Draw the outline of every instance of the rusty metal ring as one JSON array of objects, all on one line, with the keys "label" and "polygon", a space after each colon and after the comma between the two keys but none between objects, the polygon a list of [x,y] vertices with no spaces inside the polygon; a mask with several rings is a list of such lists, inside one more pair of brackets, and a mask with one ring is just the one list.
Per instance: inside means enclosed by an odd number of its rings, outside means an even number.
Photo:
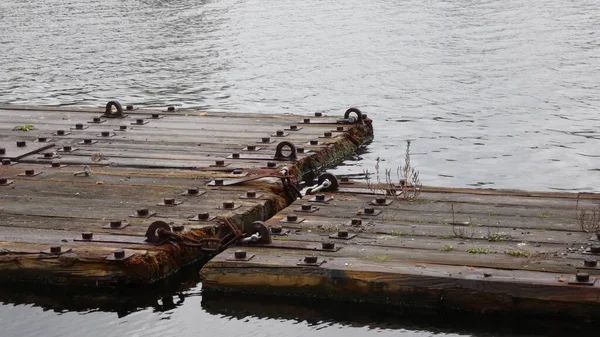
[{"label": "rusty metal ring", "polygon": [[[121,105],[118,101],[109,101],[106,105],[104,117],[114,118],[121,117],[123,116],[123,109]],[[112,107],[116,107],[116,112],[113,112]]]},{"label": "rusty metal ring", "polygon": [[154,221],[148,228],[145,235],[146,237],[146,241],[149,242],[153,243],[157,243],[165,239],[165,238],[161,237],[159,233],[160,230],[165,230],[163,231],[171,232],[171,228],[166,222],[162,221]]},{"label": "rusty metal ring", "polygon": [[[278,144],[276,148],[276,152],[274,158],[274,159],[283,160],[296,160],[297,158],[297,150],[294,144],[290,142],[284,141]],[[288,156],[283,155],[282,151],[285,147],[289,147],[291,152]]]},{"label": "rusty metal ring", "polygon": [[330,181],[330,186],[322,191],[335,191],[339,188],[339,184],[336,176],[330,173],[324,173],[319,176],[318,180],[318,184],[320,185],[324,183],[326,179]]},{"label": "rusty metal ring", "polygon": [[350,108],[345,112],[344,117],[344,119],[348,119],[349,118],[351,113],[355,113],[357,115],[357,119],[355,123],[363,123],[362,111],[357,108]]}]

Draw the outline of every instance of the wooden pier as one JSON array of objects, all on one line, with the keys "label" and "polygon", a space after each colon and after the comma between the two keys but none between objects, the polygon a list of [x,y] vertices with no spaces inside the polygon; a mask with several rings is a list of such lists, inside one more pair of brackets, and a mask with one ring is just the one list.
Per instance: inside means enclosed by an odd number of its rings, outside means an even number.
[{"label": "wooden pier", "polygon": [[272,244],[263,245],[251,244],[230,248],[209,261],[202,269],[204,291],[328,299],[409,308],[413,307],[447,311],[457,310],[481,313],[536,314],[596,318],[600,312],[600,283],[596,280],[600,272],[596,261],[600,248],[592,217],[600,202],[600,195],[422,187],[416,201],[403,200],[403,194],[385,197],[382,191],[357,181],[350,181],[342,184],[338,191],[317,196],[311,195],[297,201],[266,222],[272,233]]},{"label": "wooden pier", "polygon": [[[195,109],[137,109],[110,102],[105,108],[38,107],[6,105],[0,106],[0,275],[0,281],[76,285],[107,285],[148,284],[174,273],[183,266],[213,256],[192,245],[206,239],[219,239],[220,228],[225,220],[241,229],[255,221],[266,220],[289,204],[291,199],[285,192],[280,171],[287,166],[286,175],[291,182],[314,177],[322,170],[338,163],[372,138],[372,130],[368,118],[357,120],[358,113],[335,116],[316,114],[309,116],[203,112]],[[181,241],[166,240],[149,242],[147,228],[158,222]]]}]

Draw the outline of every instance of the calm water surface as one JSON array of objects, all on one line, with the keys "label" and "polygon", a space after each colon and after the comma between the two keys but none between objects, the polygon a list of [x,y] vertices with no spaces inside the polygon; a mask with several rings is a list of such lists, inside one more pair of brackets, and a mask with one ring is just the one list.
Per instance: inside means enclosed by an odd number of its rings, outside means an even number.
[{"label": "calm water surface", "polygon": [[[412,162],[420,170],[422,182],[429,185],[600,191],[600,132],[600,6],[596,0],[493,1],[441,0],[319,0],[298,1],[218,0],[4,0],[0,2],[0,103],[99,106],[112,99],[141,106],[163,106],[168,104],[205,109],[274,113],[343,112],[347,107],[358,106],[375,120],[376,139],[359,161],[349,161],[337,172],[355,173],[373,169],[376,158],[382,158],[382,169],[400,166],[405,139],[413,139]],[[108,310],[54,312],[29,304],[0,304],[1,336],[68,336],[139,336],[159,333],[164,336],[230,335],[357,335],[428,336],[435,333],[411,329],[350,326],[333,320],[315,324],[284,319],[231,317],[208,313],[201,305],[200,288],[191,288],[183,305],[163,312],[144,307],[120,318]]]}]

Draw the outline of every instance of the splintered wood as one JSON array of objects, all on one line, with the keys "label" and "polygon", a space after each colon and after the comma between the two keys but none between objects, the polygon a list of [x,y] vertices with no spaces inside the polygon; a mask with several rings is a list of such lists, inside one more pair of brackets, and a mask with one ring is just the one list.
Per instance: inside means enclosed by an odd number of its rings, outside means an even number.
[{"label": "splintered wood", "polygon": [[[374,195],[370,189],[358,182],[342,185],[339,191],[300,199],[266,222],[271,229],[273,242],[269,245],[246,245],[224,251],[205,265],[202,271],[205,291],[223,291],[339,299],[410,307],[414,306],[438,309],[456,309],[488,312],[573,315],[580,317],[596,317],[600,312],[600,283],[596,280],[600,273],[596,265],[600,244],[595,234],[584,231],[578,211],[598,209],[600,195],[509,191],[422,188],[417,200],[409,201],[397,197]],[[236,259],[232,251],[244,249],[250,258],[244,260]]]},{"label": "splintered wood", "polygon": [[[56,284],[111,285],[151,283],[176,271],[184,265],[208,257],[196,249],[173,244],[152,245],[145,240],[146,229],[158,219],[165,222],[181,235],[198,239],[216,235],[213,230],[218,218],[228,218],[240,226],[259,220],[265,220],[288,204],[278,177],[251,181],[254,176],[277,175],[284,166],[294,178],[317,173],[319,169],[340,162],[373,136],[370,126],[360,122],[353,124],[336,124],[344,116],[311,116],[208,113],[192,109],[172,111],[144,109],[124,111],[125,116],[114,118],[103,116],[104,109],[31,107],[5,105],[0,108],[0,281],[35,282]],[[248,177],[248,182],[231,185],[228,181]]]}]

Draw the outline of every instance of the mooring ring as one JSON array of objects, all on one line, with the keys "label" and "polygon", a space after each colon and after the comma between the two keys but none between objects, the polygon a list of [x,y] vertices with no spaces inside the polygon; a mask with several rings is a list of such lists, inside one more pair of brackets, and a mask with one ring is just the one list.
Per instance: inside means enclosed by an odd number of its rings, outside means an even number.
[{"label": "mooring ring", "polygon": [[[296,160],[297,158],[297,150],[294,144],[290,142],[284,141],[278,144],[276,148],[276,152],[274,158],[274,159],[281,160]],[[283,152],[282,152],[285,147],[289,147],[291,153],[287,156],[283,155]]]},{"label": "mooring ring", "polygon": [[355,113],[357,116],[357,121],[356,119],[355,123],[363,123],[362,111],[357,108],[350,108],[345,112],[344,117],[344,119],[348,119],[349,118],[351,113]]},{"label": "mooring ring", "polygon": [[168,232],[171,232],[171,228],[166,222],[162,221],[154,221],[148,228],[145,235],[146,237],[146,241],[152,243],[158,243],[163,240],[164,240],[159,234],[159,230],[164,230]]},{"label": "mooring ring", "polygon": [[[118,101],[109,101],[106,105],[104,117],[113,118],[118,118],[123,117],[123,109],[121,105]],[[111,110],[114,106],[116,109],[116,111]]]}]

